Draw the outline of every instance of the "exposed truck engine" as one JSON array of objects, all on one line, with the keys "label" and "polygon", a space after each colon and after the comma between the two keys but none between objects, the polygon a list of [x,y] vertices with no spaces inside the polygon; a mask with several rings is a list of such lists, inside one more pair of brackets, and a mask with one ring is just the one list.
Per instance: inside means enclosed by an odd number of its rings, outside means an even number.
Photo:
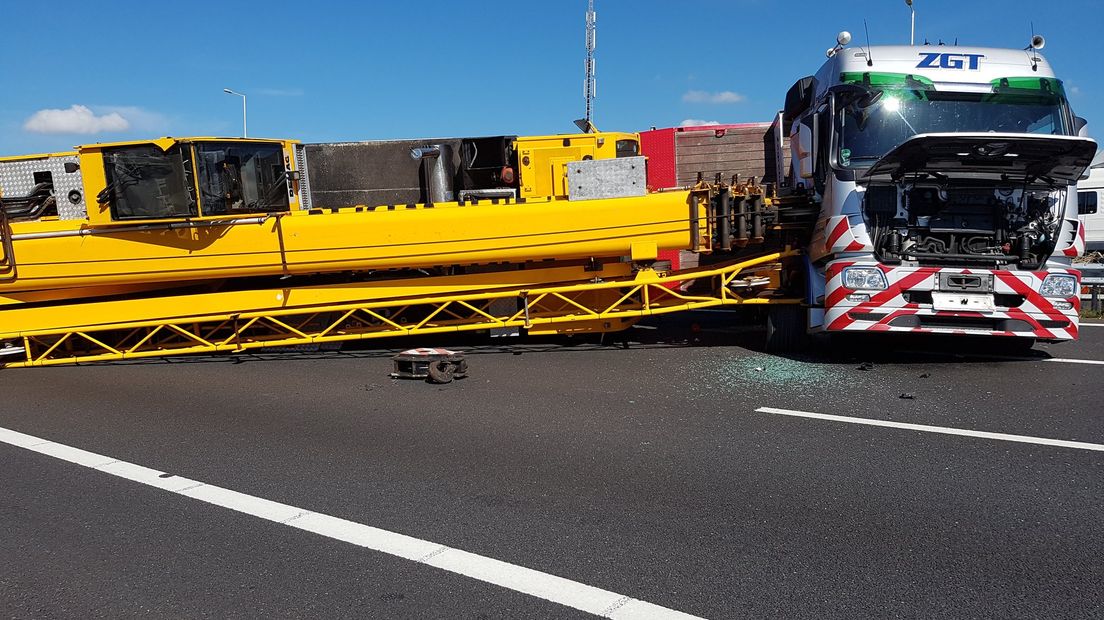
[{"label": "exposed truck engine", "polygon": [[[882,160],[867,174],[871,180],[863,196],[863,214],[875,254],[884,264],[911,261],[927,266],[1012,266],[1026,270],[1036,269],[1050,259],[1058,243],[1069,198],[1069,186],[1080,169],[1076,155],[1071,159],[1068,152],[1080,145],[1067,141],[1007,134],[960,134],[948,136],[933,135],[909,142]],[[959,178],[950,178],[951,170],[957,171]]]},{"label": "exposed truck engine", "polygon": [[875,254],[883,264],[910,260],[922,265],[975,264],[988,266],[1014,264],[1024,268],[1033,268],[1048,258],[1053,250],[1060,222],[1055,207],[1058,202],[1048,190],[996,189],[985,187],[932,185],[917,182],[893,186],[870,186],[864,198],[864,215],[871,233]]}]

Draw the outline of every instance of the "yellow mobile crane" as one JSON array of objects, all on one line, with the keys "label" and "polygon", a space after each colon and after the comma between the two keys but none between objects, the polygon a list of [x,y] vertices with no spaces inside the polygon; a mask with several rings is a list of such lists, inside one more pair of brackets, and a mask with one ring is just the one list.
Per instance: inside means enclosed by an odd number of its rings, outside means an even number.
[{"label": "yellow mobile crane", "polygon": [[725,304],[797,303],[779,295],[785,274],[780,261],[794,254],[777,243],[737,261],[670,274],[656,267],[662,249],[721,254],[747,245],[748,239],[717,242],[715,204],[719,193],[744,196],[757,215],[769,219],[771,202],[754,183],[731,187],[702,184],[678,191],[648,192],[637,134],[592,133],[558,136],[469,138],[432,141],[304,145],[287,139],[175,138],[79,146],[72,152],[0,158],[0,335],[6,366],[58,364],[330,342],[400,335],[510,328],[541,334],[623,330],[642,316]]}]

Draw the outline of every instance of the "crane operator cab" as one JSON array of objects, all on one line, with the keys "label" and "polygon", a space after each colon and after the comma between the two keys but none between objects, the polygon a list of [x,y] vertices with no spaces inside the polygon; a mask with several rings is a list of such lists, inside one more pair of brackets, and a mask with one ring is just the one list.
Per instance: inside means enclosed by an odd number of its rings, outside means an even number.
[{"label": "crane operator cab", "polygon": [[275,141],[182,141],[165,145],[159,142],[109,146],[98,150],[103,162],[105,186],[96,194],[100,205],[109,205],[112,220],[187,218],[243,213],[287,212],[295,195],[294,175],[283,144]]}]

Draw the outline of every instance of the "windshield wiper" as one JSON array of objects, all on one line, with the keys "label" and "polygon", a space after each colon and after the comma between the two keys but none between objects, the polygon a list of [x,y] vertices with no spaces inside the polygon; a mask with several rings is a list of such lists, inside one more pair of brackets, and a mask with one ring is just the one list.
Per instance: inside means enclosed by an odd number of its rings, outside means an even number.
[{"label": "windshield wiper", "polygon": [[137,185],[143,178],[138,168],[132,168],[123,164],[116,164],[112,182],[106,186],[97,194],[96,199],[99,204],[108,204],[114,201],[117,191],[122,190],[133,185]]},{"label": "windshield wiper", "polygon": [[114,199],[117,191],[138,184],[146,178],[143,172],[147,170],[155,172],[167,170],[171,173],[171,166],[162,158],[150,157],[131,157],[130,160],[141,160],[139,164],[132,164],[127,161],[121,161],[116,157],[112,157],[110,161],[113,180],[98,193],[96,197],[99,204],[107,204]]},{"label": "windshield wiper", "polygon": [[274,206],[282,209],[284,205],[270,204],[270,200],[274,195],[277,190],[286,187],[286,183],[288,176],[287,171],[284,171],[273,180],[264,190],[260,199],[247,205],[249,209],[269,209]]}]

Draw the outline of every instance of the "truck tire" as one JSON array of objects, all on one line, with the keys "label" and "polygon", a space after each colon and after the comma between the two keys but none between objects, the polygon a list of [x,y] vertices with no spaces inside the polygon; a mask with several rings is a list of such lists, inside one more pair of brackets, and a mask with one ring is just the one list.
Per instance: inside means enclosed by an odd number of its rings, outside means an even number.
[{"label": "truck tire", "polygon": [[795,352],[803,349],[807,338],[806,329],[806,309],[797,305],[776,305],[770,307],[768,311],[765,350],[770,353],[780,353]]}]

